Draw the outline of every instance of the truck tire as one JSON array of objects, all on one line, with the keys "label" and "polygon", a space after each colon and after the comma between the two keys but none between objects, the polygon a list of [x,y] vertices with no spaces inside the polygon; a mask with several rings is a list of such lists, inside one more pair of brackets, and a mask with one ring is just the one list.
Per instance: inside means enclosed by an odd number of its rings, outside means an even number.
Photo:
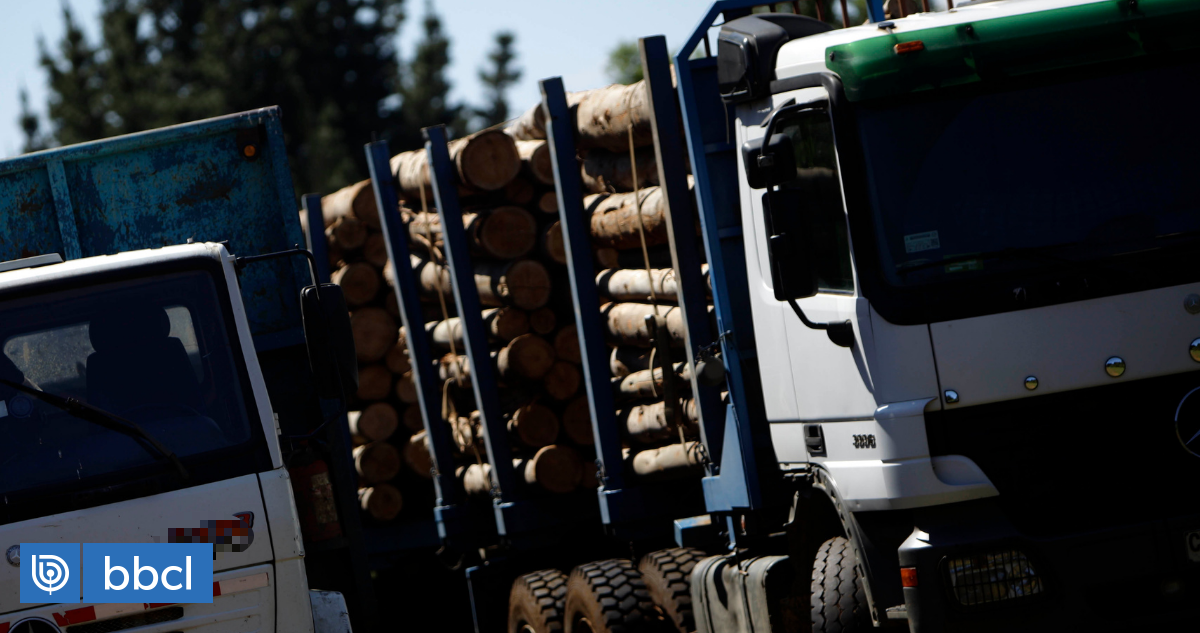
[{"label": "truck tire", "polygon": [[612,559],[580,565],[573,570],[568,580],[565,604],[565,633],[638,633],[661,631],[661,622],[641,575],[630,560]]},{"label": "truck tire", "polygon": [[535,572],[521,576],[514,580],[509,599],[508,633],[561,633],[563,629],[563,614],[568,576],[555,568]]},{"label": "truck tire", "polygon": [[870,630],[873,625],[862,580],[859,576],[855,555],[849,541],[843,537],[834,537],[824,542],[818,550],[813,565],[811,588],[811,616],[813,633],[851,633]]},{"label": "truck tire", "polygon": [[695,564],[708,555],[702,551],[694,548],[671,548],[653,552],[644,556],[639,563],[638,568],[653,601],[667,619],[679,633],[690,633],[695,630],[692,602],[690,591],[690,576]]}]

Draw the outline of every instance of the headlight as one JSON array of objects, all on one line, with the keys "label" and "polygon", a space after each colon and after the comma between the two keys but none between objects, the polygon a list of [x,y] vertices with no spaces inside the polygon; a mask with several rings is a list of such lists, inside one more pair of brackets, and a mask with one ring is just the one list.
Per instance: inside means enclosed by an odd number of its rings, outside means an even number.
[{"label": "headlight", "polygon": [[1045,591],[1042,579],[1024,553],[1017,550],[1007,550],[947,559],[946,571],[950,585],[958,602],[966,607],[1022,598],[1041,594]]}]

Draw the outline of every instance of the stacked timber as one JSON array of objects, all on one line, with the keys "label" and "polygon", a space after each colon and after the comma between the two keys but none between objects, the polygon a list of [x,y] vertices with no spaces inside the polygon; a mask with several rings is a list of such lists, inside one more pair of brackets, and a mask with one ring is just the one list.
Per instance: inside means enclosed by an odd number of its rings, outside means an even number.
[{"label": "stacked timber", "polygon": [[[618,408],[617,419],[627,457],[625,467],[629,476],[650,480],[693,479],[701,475],[703,452],[698,443],[698,410],[691,393],[690,374],[683,349],[686,335],[674,265],[668,247],[667,213],[676,213],[674,221],[697,225],[694,208],[668,209],[665,193],[659,186],[658,159],[653,143],[649,93],[644,82],[566,94],[572,117],[584,194],[583,205],[598,272],[595,282],[601,301],[601,318],[609,347],[613,391]],[[545,112],[537,105],[509,124],[508,132],[524,143],[547,138]],[[587,402],[581,398],[569,405],[563,415],[564,430],[579,442],[592,442]],[[662,317],[665,326],[656,331],[646,323],[646,317]],[[578,340],[569,351],[559,348],[558,356],[578,358]],[[544,242],[561,253],[561,232]],[[656,352],[655,337],[666,339],[668,353]],[[565,347],[568,336],[554,342]],[[698,272],[707,277],[707,264]]]},{"label": "stacked timber", "polygon": [[[570,301],[549,147],[543,139],[517,139],[505,130],[493,129],[452,141],[448,145],[475,284],[483,310],[477,317],[483,322],[494,373],[498,382],[502,421],[518,483],[536,494],[566,494],[580,489],[595,478],[583,464],[595,459],[586,412],[580,424],[578,401],[582,383],[578,347]],[[454,441],[455,472],[466,494],[487,499],[492,489],[491,469],[480,416],[471,385],[471,368],[466,355],[462,315],[453,315],[454,299],[450,273],[444,258],[443,225],[435,204],[425,150],[397,154],[391,161],[402,200],[400,212],[413,255],[408,263],[422,300],[430,307],[424,327],[433,352],[441,355],[437,373],[445,395],[439,422],[448,425]],[[420,433],[401,449],[406,463],[418,471],[429,471],[428,443]],[[416,397],[416,387],[405,383],[401,399]],[[387,267],[382,281],[390,284],[396,271]]]}]

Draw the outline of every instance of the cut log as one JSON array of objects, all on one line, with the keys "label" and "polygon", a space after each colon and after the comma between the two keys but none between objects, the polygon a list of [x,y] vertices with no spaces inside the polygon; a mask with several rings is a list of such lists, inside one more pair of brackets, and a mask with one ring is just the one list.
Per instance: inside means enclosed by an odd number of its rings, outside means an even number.
[{"label": "cut log", "polygon": [[[633,126],[635,146],[649,146],[653,140],[650,122],[650,103],[644,80],[630,85],[616,84],[592,90],[566,93],[566,99],[576,130],[576,141],[579,149],[598,147],[616,151],[628,148],[628,129]],[[510,123],[507,130],[515,138],[522,140],[546,139],[545,114],[539,103]]]},{"label": "cut log", "polygon": [[[630,250],[619,250],[608,247],[595,249],[596,260],[600,263],[602,268],[620,269],[645,269],[647,265],[640,247]],[[648,248],[649,262],[649,268],[672,268],[673,264],[669,250],[666,244]]]},{"label": "cut log", "polygon": [[592,428],[588,401],[584,395],[570,401],[565,407],[561,420],[564,432],[571,442],[581,446],[590,446],[594,444],[594,437]]},{"label": "cut log", "polygon": [[563,327],[554,337],[554,347],[557,358],[577,365],[581,363],[581,356],[577,328],[575,324],[571,324]]},{"label": "cut log", "polygon": [[[501,259],[513,259],[529,253],[536,245],[538,233],[535,219],[527,210],[516,206],[503,206],[484,211],[463,213],[462,217],[468,244],[473,254]],[[413,213],[407,226],[411,243],[427,251],[429,241],[439,248],[443,245],[440,218],[436,213]]]},{"label": "cut log", "polygon": [[517,149],[526,170],[535,180],[545,185],[554,186],[553,167],[548,143],[544,141],[517,141]]},{"label": "cut log", "polygon": [[542,381],[543,388],[548,396],[556,400],[564,401],[572,397],[578,392],[581,381],[580,371],[574,364],[561,360],[556,360],[551,368]]},{"label": "cut log", "polygon": [[[533,260],[520,260],[513,262],[502,263],[488,262],[476,262],[473,267],[476,287],[482,304],[488,306],[502,306],[509,305],[528,310],[534,310],[543,306],[548,302],[552,287],[549,274],[543,265]],[[449,296],[452,290],[448,268],[441,268],[435,263],[415,257],[411,261],[421,292],[427,296],[436,297],[440,286],[442,292]]]},{"label": "cut log", "polygon": [[641,201],[641,219],[647,247],[668,243],[666,223],[666,201],[660,187],[650,187],[637,193],[595,194],[584,197],[585,214],[590,216],[590,232],[593,246],[615,248],[620,250],[640,248],[641,240],[639,231],[638,202]]},{"label": "cut log", "polygon": [[350,216],[344,216],[337,219],[334,224],[325,230],[325,234],[328,241],[336,244],[345,251],[351,251],[361,248],[367,239],[368,233],[366,225],[355,218]]},{"label": "cut log", "polygon": [[645,318],[650,315],[657,315],[665,317],[671,346],[683,347],[685,339],[685,327],[682,312],[678,306],[658,306],[640,303],[609,303],[601,306],[601,312],[605,323],[606,335],[611,343],[618,346],[625,345],[643,347],[650,347],[653,343]]},{"label": "cut log", "polygon": [[412,371],[402,373],[396,381],[394,390],[397,398],[402,402],[411,405],[418,403],[418,392]]},{"label": "cut log", "polygon": [[360,489],[358,495],[360,507],[378,521],[391,521],[399,514],[403,507],[403,497],[399,490],[392,485],[381,483],[373,486]]},{"label": "cut log", "polygon": [[418,432],[424,429],[424,423],[419,405],[408,405],[404,410],[402,417],[402,421],[405,428],[414,433]]},{"label": "cut log", "polygon": [[669,268],[644,270],[626,269],[609,269],[600,271],[596,278],[597,289],[601,297],[611,301],[640,302],[649,302],[652,295],[659,302],[678,303],[678,288],[674,270]]},{"label": "cut log", "polygon": [[399,330],[394,319],[384,309],[373,307],[356,309],[350,316],[351,327],[357,358],[361,363],[368,363],[381,360],[396,343]]},{"label": "cut log", "polygon": [[[449,156],[455,165],[460,183],[470,188],[485,191],[495,191],[504,188],[520,171],[522,163],[514,139],[500,130],[485,130],[448,143]],[[403,153],[391,158],[391,169],[396,175],[405,198],[409,200],[419,200],[422,187],[426,190],[427,200],[432,201],[432,193],[425,151],[421,149]]]},{"label": "cut log", "polygon": [[557,317],[553,310],[546,307],[544,307],[529,313],[529,329],[538,334],[547,335],[553,332],[557,324]]},{"label": "cut log", "polygon": [[328,247],[327,259],[331,269],[337,269],[344,266],[344,254],[341,248],[334,243],[330,243]]},{"label": "cut log", "polygon": [[362,253],[364,260],[376,268],[381,269],[388,263],[388,256],[385,237],[382,233],[372,232],[367,237],[362,248]]},{"label": "cut log", "polygon": [[519,379],[540,380],[550,371],[555,361],[555,355],[554,348],[542,338],[533,334],[525,334],[515,338],[498,353],[497,360],[497,369],[501,376],[507,379]]},{"label": "cut log", "polygon": [[347,414],[348,424],[350,433],[356,437],[361,438],[366,442],[387,440],[396,430],[399,423],[399,415],[393,406],[385,402],[375,402],[361,411],[352,411]]},{"label": "cut log", "polygon": [[322,213],[326,227],[333,225],[339,218],[352,217],[370,227],[377,229],[381,227],[373,190],[370,180],[364,180],[325,196],[321,198]]},{"label": "cut log", "polygon": [[479,455],[486,454],[481,434],[476,420],[478,412],[473,412],[472,417],[458,417],[452,425],[452,436],[459,454],[474,460],[477,450]]},{"label": "cut log", "polygon": [[415,474],[427,479],[432,479],[433,462],[426,432],[422,430],[409,438],[403,449],[404,461]]},{"label": "cut log", "polygon": [[[644,444],[652,444],[679,437],[677,427],[665,417],[665,402],[633,406],[617,412],[618,424],[623,432],[624,437],[633,442]],[[694,435],[697,425],[698,415],[694,399],[688,398],[681,401],[680,421],[684,424],[685,435]]]},{"label": "cut log", "polygon": [[613,377],[622,378],[634,372],[649,369],[654,349],[622,347],[614,347],[610,355],[610,372]]},{"label": "cut log", "polygon": [[[586,193],[632,192],[635,187],[633,168],[627,147],[623,151],[613,152],[600,149],[589,150],[583,160],[581,168],[581,182]],[[637,188],[641,189],[659,185],[656,152],[652,146],[637,148],[635,152],[637,172]]]},{"label": "cut log", "polygon": [[576,489],[579,485],[582,474],[582,461],[575,450],[566,446],[551,445],[540,448],[532,458],[514,459],[514,469],[518,475],[527,485],[539,487],[553,493],[567,493]]},{"label": "cut log", "polygon": [[538,210],[547,214],[558,214],[559,210],[558,206],[557,195],[554,191],[544,192],[539,198],[538,203]]},{"label": "cut log", "polygon": [[347,305],[352,308],[364,305],[374,300],[383,284],[379,271],[369,264],[362,262],[356,262],[334,271],[331,275],[331,281],[341,287]]},{"label": "cut log", "polygon": [[356,470],[363,483],[376,483],[389,481],[395,477],[399,472],[401,465],[400,455],[392,445],[386,442],[372,442],[353,449],[353,457]]},{"label": "cut log", "polygon": [[535,185],[527,178],[519,175],[504,187],[503,198],[512,204],[521,205],[527,205],[531,203],[538,194]]},{"label": "cut log", "polygon": [[547,407],[537,404],[529,404],[516,410],[508,422],[507,428],[514,439],[524,446],[537,449],[554,443],[559,433],[559,420],[557,415]]},{"label": "cut log", "polygon": [[[529,331],[529,319],[527,313],[517,308],[487,308],[481,315],[488,335],[496,341],[507,342]],[[426,323],[426,330],[432,344],[442,350],[448,350],[452,341],[459,350],[465,350],[465,341],[461,319],[457,316],[444,321]]]},{"label": "cut log", "polygon": [[486,496],[491,494],[490,464],[484,463],[475,463],[457,469],[456,476],[462,484],[465,493],[470,496]]},{"label": "cut log", "polygon": [[395,293],[389,285],[384,291],[384,308],[387,313],[395,319],[400,319],[401,315],[400,313],[398,301]]},{"label": "cut log", "polygon": [[649,481],[662,481],[698,477],[703,474],[703,448],[699,442],[694,441],[684,444],[673,444],[659,448],[649,449],[630,453],[626,458],[627,467],[641,479]]},{"label": "cut log", "polygon": [[445,354],[439,361],[439,379],[444,382],[453,379],[460,378],[464,381],[470,380],[470,366],[468,357],[464,355],[459,355]]},{"label": "cut log", "polygon": [[594,490],[598,488],[600,484],[598,474],[598,468],[594,460],[583,460],[581,466],[581,475],[580,488]]},{"label": "cut log", "polygon": [[[612,382],[614,390],[614,397],[618,403],[626,403],[641,400],[657,399],[663,397],[663,379],[662,368],[658,367],[653,370],[644,370],[631,373],[622,378],[614,378]],[[690,371],[686,362],[674,363],[673,367],[678,380],[677,385],[681,393],[690,394]]]},{"label": "cut log", "polygon": [[560,221],[555,221],[544,229],[540,238],[542,252],[551,260],[559,264],[567,264],[567,259]]},{"label": "cut log", "polygon": [[385,363],[391,373],[398,374],[403,374],[411,369],[411,361],[407,350],[405,338],[399,335],[396,344],[389,350],[385,356]]},{"label": "cut log", "polygon": [[359,367],[359,384],[356,396],[358,400],[366,402],[380,400],[387,398],[393,386],[393,380],[391,372],[383,365],[368,365]]}]

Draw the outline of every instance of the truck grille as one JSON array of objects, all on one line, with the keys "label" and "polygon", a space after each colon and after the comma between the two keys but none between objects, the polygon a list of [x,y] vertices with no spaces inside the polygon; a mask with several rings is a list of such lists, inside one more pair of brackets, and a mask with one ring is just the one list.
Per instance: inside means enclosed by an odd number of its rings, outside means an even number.
[{"label": "truck grille", "polygon": [[95,621],[68,627],[67,633],[108,633],[165,622],[182,619],[184,611],[182,607],[175,606],[167,608],[144,612],[109,620]]},{"label": "truck grille", "polygon": [[999,503],[1016,526],[1027,534],[1045,536],[1158,520],[1200,511],[1192,486],[1200,481],[1200,459],[1186,451],[1177,438],[1174,418],[1182,398],[1200,385],[1200,371],[1171,376],[1112,384],[1088,389],[931,413],[925,416],[932,455],[964,455],[975,461],[1000,491]]}]

